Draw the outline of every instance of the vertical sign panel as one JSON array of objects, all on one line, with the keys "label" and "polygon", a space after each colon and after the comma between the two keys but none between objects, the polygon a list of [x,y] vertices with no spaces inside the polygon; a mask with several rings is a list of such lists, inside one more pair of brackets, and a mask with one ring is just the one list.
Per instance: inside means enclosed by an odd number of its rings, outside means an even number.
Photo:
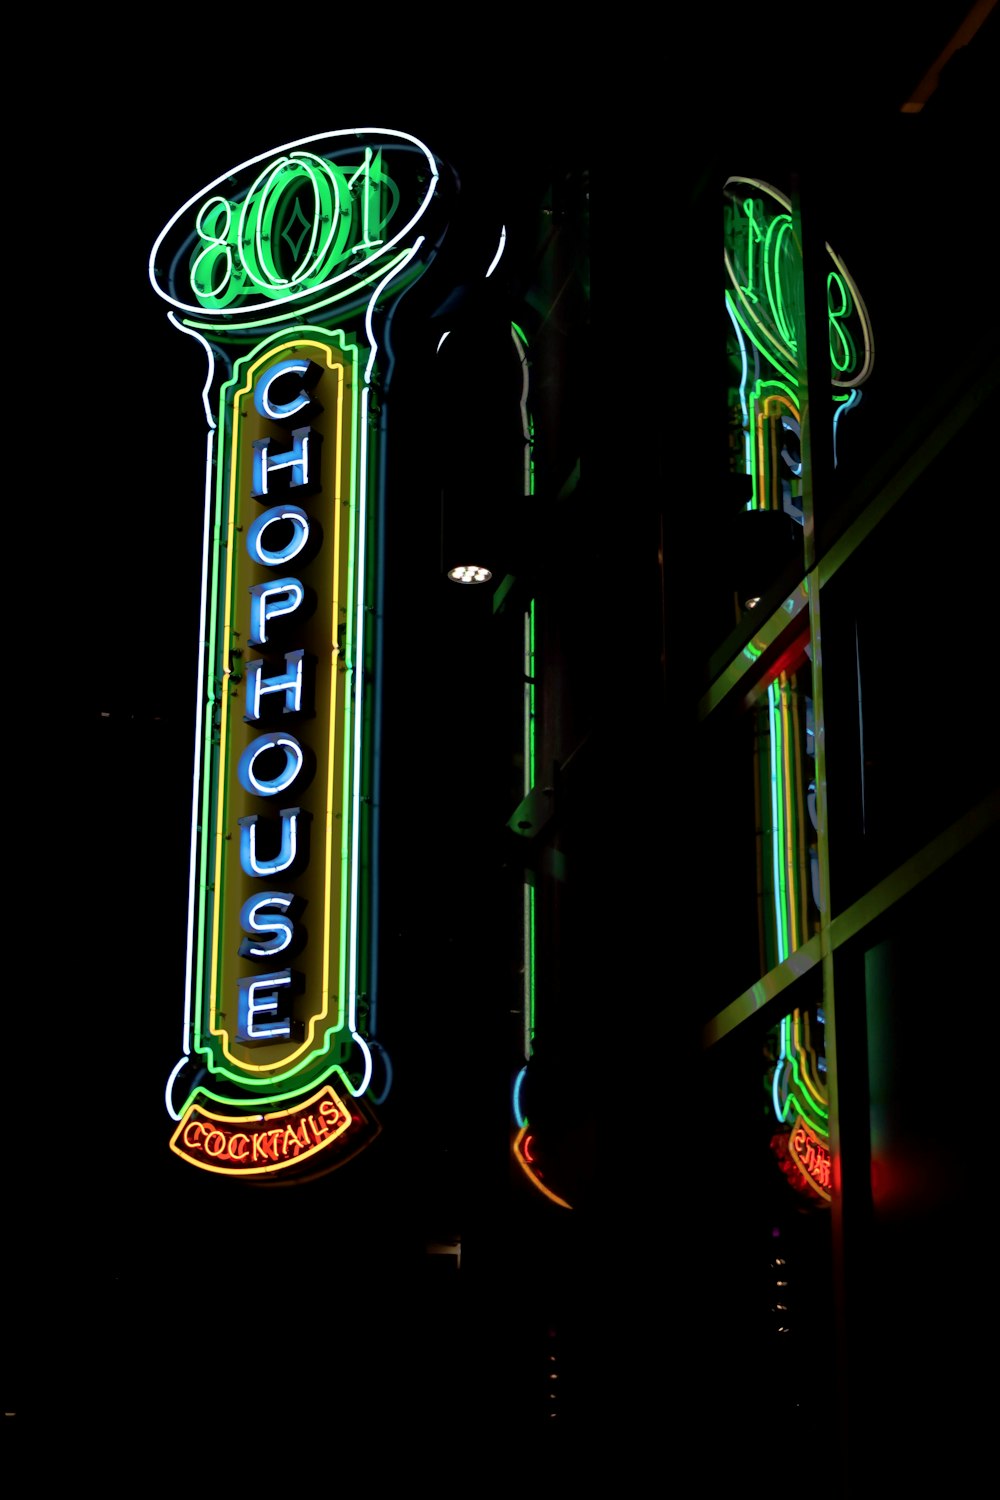
[{"label": "vertical sign panel", "polygon": [[160,234],[150,258],[151,279],[177,329],[197,339],[209,357],[204,403],[209,424],[199,691],[194,772],[188,958],[182,1054],[166,1086],[174,1152],[201,1169],[264,1180],[316,1174],[338,1165],[378,1133],[377,1102],[387,1091],[391,1069],[375,1035],[370,950],[377,894],[367,879],[374,803],[372,724],[376,526],[381,497],[375,457],[384,446],[390,362],[382,356],[395,302],[431,260],[436,246],[421,223],[438,192],[438,166],[425,145],[397,131],[342,131],[293,143],[227,172],[184,205]]}]

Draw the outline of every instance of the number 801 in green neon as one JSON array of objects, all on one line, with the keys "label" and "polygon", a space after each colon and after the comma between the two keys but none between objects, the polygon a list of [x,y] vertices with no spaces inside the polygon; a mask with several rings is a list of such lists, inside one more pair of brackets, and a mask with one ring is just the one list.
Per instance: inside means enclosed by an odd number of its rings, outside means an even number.
[{"label": "number 801 in green neon", "polygon": [[276,300],[327,281],[342,262],[354,256],[361,260],[384,243],[382,233],[396,209],[400,193],[382,168],[382,154],[366,146],[363,160],[351,176],[337,163],[305,151],[280,157],[259,174],[241,205],[216,195],[206,200],[197,213],[196,230],[200,245],[191,262],[190,277],[194,296],[204,308],[225,308],[243,295],[262,295]]}]

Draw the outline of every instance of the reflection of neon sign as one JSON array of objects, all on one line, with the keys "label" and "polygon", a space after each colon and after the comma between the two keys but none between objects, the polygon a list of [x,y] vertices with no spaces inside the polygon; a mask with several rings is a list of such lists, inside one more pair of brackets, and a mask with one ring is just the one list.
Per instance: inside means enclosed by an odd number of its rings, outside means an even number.
[{"label": "reflection of neon sign", "polygon": [[[783,511],[800,523],[803,519],[799,350],[804,316],[802,262],[790,198],[759,179],[732,176],[725,185],[726,306],[734,331],[733,362],[739,371],[731,398],[732,464],[751,478],[750,510]],[[761,961],[765,971],[781,963],[805,943],[818,925],[820,899],[816,837],[815,776],[810,663],[806,652],[797,671],[779,670],[757,712]],[[780,1023],[771,1084],[772,1105],[781,1128],[773,1142],[783,1168],[796,1185],[828,1202],[830,1197],[828,1094],[821,1050],[822,1012],[795,1010]],[[868,314],[858,288],[841,260],[827,244],[830,263],[826,276],[828,349],[834,405],[834,458],[839,421],[860,401],[860,387],[872,371],[875,349]]]},{"label": "reflection of neon sign", "polygon": [[[799,332],[803,325],[801,249],[795,237],[790,199],[773,186],[754,178],[730,177],[725,186],[725,264],[740,322],[749,338],[786,378],[796,370]],[[874,360],[874,345],[867,310],[859,291],[842,261],[827,243],[826,249],[834,268],[827,273],[827,306],[832,385],[845,388],[860,386],[870,375]]]},{"label": "reflection of neon sign", "polygon": [[176,326],[200,340],[210,359],[204,402],[209,421],[201,624],[202,678],[198,706],[183,1053],[166,1086],[174,1152],[205,1170],[246,1176],[311,1175],[337,1165],[377,1133],[378,1121],[363,1096],[385,1097],[391,1072],[376,1037],[372,961],[377,907],[369,875],[373,837],[375,703],[369,677],[374,648],[371,599],[377,586],[373,529],[381,501],[378,459],[386,413],[371,400],[381,345],[393,311],[388,297],[419,274],[434,248],[412,232],[432,200],[438,171],[426,147],[399,132],[350,131],[294,142],[219,178],[174,215],[153,246],[149,273]]},{"label": "reflection of neon sign", "polygon": [[810,1012],[795,1010],[783,1019],[779,1027],[779,1053],[772,1082],[772,1098],[776,1117],[782,1123],[794,1122],[796,1116],[807,1123],[813,1131],[827,1139],[829,1132],[829,1107],[827,1086],[823,1079],[811,1033]]},{"label": "reflection of neon sign", "polygon": [[[810,938],[819,920],[818,864],[816,855],[815,770],[811,698],[807,697],[808,662],[797,673],[782,671],[767,687],[767,706],[758,713],[761,802],[762,942],[764,965],[769,968],[784,961]],[[813,1188],[828,1202],[829,1106],[822,1045],[823,1019],[821,1010],[794,1010],[781,1021],[777,1030],[777,1052],[771,1082],[771,1096],[775,1117],[783,1128],[773,1143],[782,1166],[795,1186]],[[807,1130],[812,1147],[794,1150],[790,1139],[801,1129]],[[816,1167],[825,1154],[827,1168]]]},{"label": "reflection of neon sign", "polygon": [[520,1128],[515,1137],[512,1148],[514,1157],[525,1176],[539,1192],[559,1206],[570,1209],[572,1205],[548,1187],[543,1180],[544,1172],[538,1163],[535,1139],[529,1132],[526,1124]]},{"label": "reflection of neon sign", "polygon": [[814,1131],[804,1121],[800,1121],[788,1132],[775,1135],[772,1144],[780,1166],[794,1188],[812,1199],[828,1204],[831,1200],[832,1176],[832,1161],[827,1138]]},{"label": "reflection of neon sign", "polygon": [[[534,882],[526,879],[523,886],[522,937],[522,1065],[516,1074],[513,1092],[513,1116],[518,1129],[512,1144],[512,1154],[527,1180],[543,1195],[559,1206],[571,1209],[572,1205],[544,1182],[545,1171],[540,1162],[542,1149],[535,1136],[530,1133],[522,1105],[525,1081],[529,1074],[535,1039],[536,933],[536,894]],[[535,787],[536,762],[536,736],[535,599],[530,599],[523,616],[522,789],[526,797]],[[511,333],[521,370],[520,414],[523,445],[523,494],[528,497],[534,493],[533,428],[528,406],[529,386],[528,339],[521,328],[512,323]]]},{"label": "reflection of neon sign", "polygon": [[829,1201],[831,1185],[831,1158],[827,1143],[801,1121],[793,1130],[788,1143],[790,1155],[803,1175],[822,1197]]},{"label": "reflection of neon sign", "polygon": [[[803,321],[801,251],[795,236],[790,200],[779,190],[757,179],[732,177],[726,183],[724,260],[729,283],[725,300],[739,349],[740,371],[738,393],[743,469],[751,478],[752,494],[747,508],[785,511],[798,521],[802,520],[798,344]],[[828,336],[831,384],[834,389],[834,453],[840,420],[861,400],[860,387],[871,373],[874,362],[874,342],[865,302],[845,265],[827,243],[831,267],[827,274]]]}]

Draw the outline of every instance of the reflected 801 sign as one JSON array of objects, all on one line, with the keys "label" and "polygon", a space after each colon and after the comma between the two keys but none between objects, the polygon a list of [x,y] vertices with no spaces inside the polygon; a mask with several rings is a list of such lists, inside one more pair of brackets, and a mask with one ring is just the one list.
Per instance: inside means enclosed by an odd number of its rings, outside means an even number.
[{"label": "reflected 801 sign", "polygon": [[396,295],[426,267],[435,246],[415,230],[434,197],[439,173],[426,146],[397,132],[348,131],[291,144],[218,178],[172,218],[153,247],[149,275],[175,326],[203,344],[210,364],[204,399],[209,424],[201,624],[202,675],[198,697],[183,1052],[166,1085],[174,1152],[204,1170],[259,1180],[316,1174],[338,1165],[379,1132],[376,1105],[389,1089],[389,1063],[375,1036],[371,962],[375,898],[369,878],[375,802],[373,657],[381,480],[377,458],[384,442],[387,406],[379,353]]}]

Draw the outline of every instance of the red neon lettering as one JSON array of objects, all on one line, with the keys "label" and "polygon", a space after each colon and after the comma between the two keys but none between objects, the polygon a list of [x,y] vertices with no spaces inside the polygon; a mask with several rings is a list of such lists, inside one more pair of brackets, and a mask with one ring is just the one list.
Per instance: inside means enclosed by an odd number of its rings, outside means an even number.
[{"label": "red neon lettering", "polygon": [[192,1151],[202,1151],[212,1159],[224,1158],[234,1163],[256,1164],[263,1162],[277,1163],[306,1154],[333,1138],[335,1126],[350,1124],[350,1118],[336,1100],[324,1099],[319,1102],[317,1113],[286,1120],[286,1125],[249,1133],[229,1131],[193,1118],[184,1125],[181,1137],[183,1145]]}]

